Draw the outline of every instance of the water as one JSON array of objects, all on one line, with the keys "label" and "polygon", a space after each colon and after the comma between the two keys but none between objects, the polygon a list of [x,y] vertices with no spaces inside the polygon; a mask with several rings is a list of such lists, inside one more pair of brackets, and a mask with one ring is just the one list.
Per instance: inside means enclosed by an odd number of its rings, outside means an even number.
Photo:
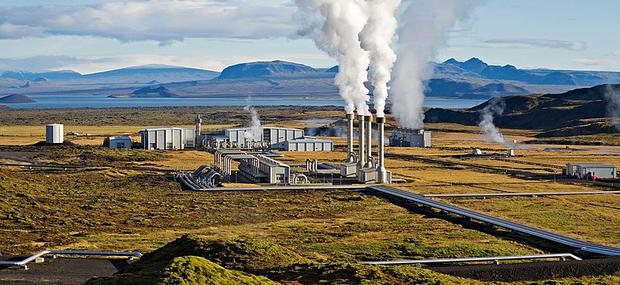
[{"label": "water", "polygon": [[[65,108],[104,108],[127,107],[164,107],[187,106],[244,106],[248,104],[247,98],[242,96],[230,97],[188,98],[110,98],[106,96],[88,95],[31,95],[30,97],[37,102],[31,103],[5,103],[8,107],[16,109],[42,109]],[[343,102],[339,97],[333,96],[324,96],[319,98],[301,97],[291,97],[287,98],[279,97],[261,96],[252,98],[251,104],[257,106],[280,106],[284,105],[307,106],[342,106]],[[483,102],[486,100],[464,99],[426,98],[425,107],[442,108],[470,108]]]}]

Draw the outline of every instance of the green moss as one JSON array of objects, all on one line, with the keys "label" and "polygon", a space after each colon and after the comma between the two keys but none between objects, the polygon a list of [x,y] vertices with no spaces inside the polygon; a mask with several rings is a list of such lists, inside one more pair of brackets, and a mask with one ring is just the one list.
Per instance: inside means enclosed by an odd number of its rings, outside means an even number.
[{"label": "green moss", "polygon": [[202,257],[192,256],[186,256],[184,257],[178,257],[173,260],[169,266],[164,269],[163,277],[160,284],[172,285],[175,284],[185,285],[196,284],[220,284],[224,285],[229,284],[278,284],[265,277],[247,274],[240,271],[226,269]]}]

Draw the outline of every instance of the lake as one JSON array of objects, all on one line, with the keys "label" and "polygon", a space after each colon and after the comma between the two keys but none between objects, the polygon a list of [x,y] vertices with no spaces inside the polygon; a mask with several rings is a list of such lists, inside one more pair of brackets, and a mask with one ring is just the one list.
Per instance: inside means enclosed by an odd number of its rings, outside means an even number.
[{"label": "lake", "polygon": [[[30,95],[29,97],[37,102],[31,103],[7,103],[3,104],[15,109],[37,109],[70,108],[107,108],[130,107],[164,107],[187,106],[246,106],[250,101],[252,105],[259,106],[273,106],[284,105],[307,106],[339,106],[343,105],[343,101],[339,97],[331,96],[327,96],[319,98],[297,97],[288,98],[263,96],[259,97],[253,97],[251,101],[244,97],[220,97],[198,98],[110,98],[106,96],[70,95]],[[427,98],[425,99],[425,107],[442,108],[470,108],[483,102],[486,100],[471,99]]]}]

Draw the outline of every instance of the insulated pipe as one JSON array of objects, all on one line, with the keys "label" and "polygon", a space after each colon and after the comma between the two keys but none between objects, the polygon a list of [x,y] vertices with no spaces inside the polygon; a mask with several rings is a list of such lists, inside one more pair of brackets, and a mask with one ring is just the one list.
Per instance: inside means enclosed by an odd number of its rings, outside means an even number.
[{"label": "insulated pipe", "polygon": [[377,117],[378,139],[378,148],[377,171],[377,179],[379,183],[387,183],[387,172],[385,168],[384,157],[384,131],[385,117]]},{"label": "insulated pipe", "polygon": [[359,146],[358,165],[359,170],[365,166],[365,157],[366,159],[365,152],[365,116],[363,115],[359,115],[358,117],[359,131]]},{"label": "insulated pipe", "polygon": [[353,153],[353,138],[354,124],[353,119],[354,121],[354,114],[350,113],[346,115],[347,121],[348,132],[347,135],[347,161],[350,162],[355,162],[355,159]]},{"label": "insulated pipe", "polygon": [[370,115],[365,117],[366,123],[367,123],[366,130],[367,134],[366,149],[366,156],[367,158],[365,166],[367,168],[371,168],[373,167],[372,156],[372,115]]}]

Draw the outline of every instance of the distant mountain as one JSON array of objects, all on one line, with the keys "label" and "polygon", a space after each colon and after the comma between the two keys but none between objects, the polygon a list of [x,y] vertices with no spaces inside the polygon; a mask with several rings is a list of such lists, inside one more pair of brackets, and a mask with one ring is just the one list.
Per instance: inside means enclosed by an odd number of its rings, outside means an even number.
[{"label": "distant mountain", "polygon": [[162,83],[196,80],[208,80],[216,77],[220,74],[214,71],[192,68],[161,65],[147,65],[145,66],[138,66],[112,70],[108,71],[89,74],[82,76],[82,80],[100,83],[104,83],[108,82],[113,83],[147,83],[155,81]]},{"label": "distant mountain", "polygon": [[82,74],[74,71],[61,71],[39,72],[39,73],[23,71],[7,71],[0,73],[0,78],[7,78],[19,80],[30,81],[58,80],[68,80],[81,78]]},{"label": "distant mountain", "polygon": [[0,97],[0,103],[31,103],[35,102],[34,100],[27,96],[19,94],[11,94],[13,95],[9,95],[2,97]]},{"label": "distant mountain", "polygon": [[[565,136],[606,132],[615,132],[615,128],[611,124],[607,112],[608,100],[606,94],[610,88],[620,92],[620,84],[616,85],[602,85],[590,88],[582,88],[559,94],[542,94],[522,96],[508,96],[503,98],[504,112],[495,119],[495,124],[500,128],[537,129],[544,131],[538,136],[542,137],[553,136]],[[451,110],[435,108],[429,109],[426,113],[426,122],[435,123],[457,123],[467,125],[477,125],[480,119],[480,112],[492,102],[490,100],[477,106],[464,110]]]},{"label": "distant mountain", "polygon": [[577,71],[537,69],[533,70],[523,69],[519,69],[512,65],[506,65],[502,66],[496,65],[490,65],[477,58],[472,58],[464,62],[460,62],[452,58],[442,63],[437,65],[435,69],[435,77],[444,78],[449,78],[458,75],[471,74],[469,75],[475,74],[474,78],[479,79],[514,81],[523,84],[554,85],[585,86],[614,83],[620,83],[620,72]]},{"label": "distant mountain", "polygon": [[313,77],[319,73],[324,73],[307,65],[277,60],[276,61],[266,62],[257,62],[243,63],[230,66],[223,70],[217,79],[221,80],[234,79],[253,79],[275,77],[293,77],[308,76]]},{"label": "distant mountain", "polygon": [[142,98],[167,98],[178,97],[178,95],[171,91],[167,88],[163,86],[151,86],[147,87],[141,88],[131,93],[131,97]]},{"label": "distant mountain", "polygon": [[162,65],[147,65],[143,66],[136,66],[89,74],[82,74],[72,71],[58,71],[34,73],[32,72],[24,72],[8,71],[0,73],[0,78],[12,79],[25,81],[38,82],[53,82],[59,84],[117,84],[121,83],[142,84],[153,82],[167,83],[174,82],[196,80],[208,80],[216,77],[220,74],[214,71],[192,68]]}]

